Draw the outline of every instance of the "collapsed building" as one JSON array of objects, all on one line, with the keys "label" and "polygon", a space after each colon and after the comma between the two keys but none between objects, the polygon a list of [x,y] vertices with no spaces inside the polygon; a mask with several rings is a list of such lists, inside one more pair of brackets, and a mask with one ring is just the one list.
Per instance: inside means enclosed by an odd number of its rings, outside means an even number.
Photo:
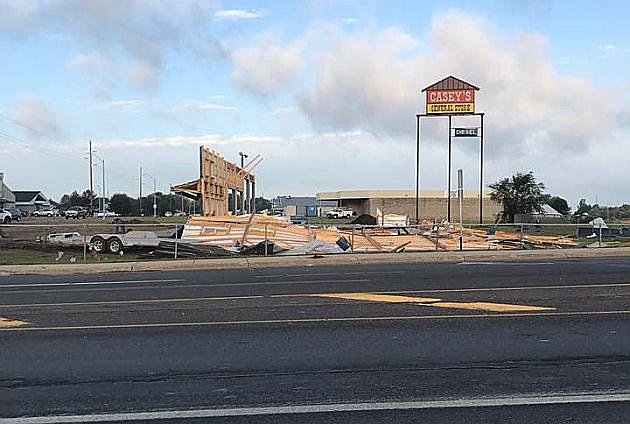
[{"label": "collapsed building", "polygon": [[262,160],[262,156],[258,155],[246,165],[241,167],[226,160],[216,152],[211,150],[204,146],[200,146],[199,153],[200,177],[196,180],[171,187],[171,191],[193,200],[198,201],[201,205],[201,216],[210,216],[239,215],[249,213],[255,213],[255,177],[252,171]]}]

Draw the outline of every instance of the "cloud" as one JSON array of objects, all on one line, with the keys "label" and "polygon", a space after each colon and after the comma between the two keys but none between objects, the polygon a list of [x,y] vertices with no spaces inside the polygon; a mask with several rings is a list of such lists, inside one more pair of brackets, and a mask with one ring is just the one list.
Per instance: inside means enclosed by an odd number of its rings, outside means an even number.
[{"label": "cloud", "polygon": [[238,49],[232,53],[232,61],[235,68],[231,76],[233,82],[245,92],[263,97],[272,96],[291,87],[298,77],[302,69],[302,56],[299,48],[294,45],[283,45],[267,36],[266,42],[254,47]]},{"label": "cloud", "polygon": [[229,111],[236,111],[237,107],[233,106],[225,105],[220,104],[203,100],[190,100],[185,102],[183,106],[186,109],[208,110]]},{"label": "cloud", "polygon": [[20,98],[11,117],[14,122],[26,130],[30,137],[38,138],[53,139],[60,134],[60,120],[58,115],[54,109],[35,95],[29,94]]},{"label": "cloud", "polygon": [[79,46],[86,49],[86,53],[73,59],[69,64],[71,68],[100,73],[100,65],[107,63],[117,69],[117,75],[138,88],[153,87],[160,83],[166,57],[170,54],[190,53],[211,59],[223,57],[224,53],[220,44],[213,35],[208,24],[212,17],[212,4],[202,0],[128,0],[124,1],[94,0],[33,1],[11,2],[3,1],[0,5],[0,33],[16,37],[42,33],[54,33],[72,40]]},{"label": "cloud", "polygon": [[[315,127],[323,131],[361,129],[383,135],[413,135],[415,131],[414,113],[424,111],[424,101],[420,89],[451,73],[482,88],[478,94],[477,109],[486,112],[487,136],[490,155],[512,155],[533,149],[543,150],[548,153],[584,151],[589,143],[604,136],[616,121],[614,101],[597,102],[597,114],[586,103],[593,105],[593,99],[611,99],[611,93],[580,78],[561,74],[553,67],[545,39],[537,34],[511,33],[500,30],[478,15],[449,11],[434,16],[426,37],[416,39],[404,30],[395,27],[386,29],[333,34],[326,45],[317,52],[315,62],[308,65],[315,70],[310,84],[305,84],[297,94],[299,105]],[[436,139],[438,133],[429,131],[429,139]]]},{"label": "cloud", "polygon": [[224,10],[219,10],[214,13],[214,19],[218,21],[225,20],[234,20],[253,19],[262,18],[264,15],[260,12],[250,11],[239,9],[226,9]]},{"label": "cloud", "polygon": [[147,107],[149,105],[146,101],[138,99],[131,99],[129,100],[121,100],[111,101],[106,105],[108,108],[121,110],[126,111],[134,112],[138,112]]}]

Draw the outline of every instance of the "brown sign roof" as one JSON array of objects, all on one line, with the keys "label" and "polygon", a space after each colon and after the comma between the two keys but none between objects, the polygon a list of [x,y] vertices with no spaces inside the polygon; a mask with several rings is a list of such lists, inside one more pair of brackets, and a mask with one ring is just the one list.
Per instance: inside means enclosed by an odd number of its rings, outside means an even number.
[{"label": "brown sign roof", "polygon": [[460,79],[456,78],[452,76],[449,76],[423,89],[422,92],[429,90],[463,90],[470,89],[479,90],[479,88],[471,84]]}]

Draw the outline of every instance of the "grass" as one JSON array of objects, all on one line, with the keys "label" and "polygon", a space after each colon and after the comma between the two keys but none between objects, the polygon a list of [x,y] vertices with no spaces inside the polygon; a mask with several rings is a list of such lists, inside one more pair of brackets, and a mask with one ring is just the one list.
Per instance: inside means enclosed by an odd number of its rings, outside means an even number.
[{"label": "grass", "polygon": [[[66,264],[71,264],[70,257],[76,257],[76,263],[83,263],[83,250],[63,248],[43,250],[39,249],[19,248],[7,248],[0,250],[0,265],[18,265],[41,264],[53,264],[57,263]],[[94,255],[88,251],[86,258],[86,263],[107,263],[133,261],[138,259],[138,254],[133,252],[127,253],[126,251],[123,256],[107,254]],[[57,261],[58,251],[63,251],[64,255]]]}]

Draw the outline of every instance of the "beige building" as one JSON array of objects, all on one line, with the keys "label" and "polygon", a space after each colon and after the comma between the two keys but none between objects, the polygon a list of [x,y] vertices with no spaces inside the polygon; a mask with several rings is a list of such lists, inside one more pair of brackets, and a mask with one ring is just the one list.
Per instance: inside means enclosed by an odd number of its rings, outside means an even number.
[{"label": "beige building", "polygon": [[[351,190],[349,191],[323,192],[317,193],[316,197],[318,201],[336,201],[338,206],[351,209],[358,215],[365,214],[376,216],[378,207],[385,215],[389,213],[407,215],[413,222],[416,212],[416,198],[415,190]],[[447,215],[448,200],[445,191],[421,191],[419,197],[419,219],[438,220],[446,219]],[[464,191],[462,206],[463,222],[479,223],[479,191]],[[484,192],[483,199],[483,222],[494,222],[497,215],[502,209],[500,204],[490,199],[489,192]],[[451,200],[451,221],[459,221],[459,200],[454,196]]]}]

